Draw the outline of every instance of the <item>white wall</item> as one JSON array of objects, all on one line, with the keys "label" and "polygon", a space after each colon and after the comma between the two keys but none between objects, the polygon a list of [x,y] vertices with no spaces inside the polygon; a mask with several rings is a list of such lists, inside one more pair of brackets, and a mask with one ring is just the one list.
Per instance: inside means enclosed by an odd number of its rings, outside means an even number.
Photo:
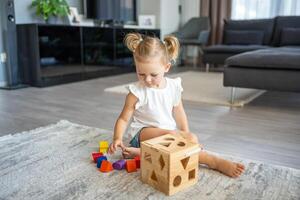
[{"label": "white wall", "polygon": [[181,26],[185,23],[190,19],[193,17],[198,17],[200,13],[200,0],[180,0],[180,3],[182,10],[180,22],[180,26]]},{"label": "white wall", "polygon": [[[161,29],[161,36],[171,33],[175,31],[192,17],[199,16],[200,10],[200,0],[150,0],[152,1],[146,0],[140,0],[139,5],[138,14],[155,15],[156,17],[156,28]],[[181,4],[182,13],[180,14],[178,9]]]},{"label": "white wall", "polygon": [[156,28],[159,28],[161,31],[161,37],[162,37],[167,34],[169,34],[177,30],[179,26],[180,17],[178,12],[179,0],[140,0],[138,15],[155,15],[156,19]]},{"label": "white wall", "polygon": [[165,35],[169,34],[178,30],[179,26],[180,19],[179,10],[179,0],[161,0],[161,11],[160,9],[161,17],[161,26],[160,24],[161,32],[161,36],[163,37]]},{"label": "white wall", "polygon": [[[180,3],[182,11],[181,13],[180,20],[180,27],[182,27],[187,21],[193,17],[198,17],[200,14],[200,0],[180,0]],[[189,57],[193,57],[197,55],[197,51],[196,47],[190,46],[189,46],[187,50],[187,56]]]},{"label": "white wall", "polygon": [[161,24],[161,19],[160,8],[161,10],[160,1],[162,0],[140,0],[139,3],[138,15],[155,15],[156,19],[156,28],[160,28]]}]

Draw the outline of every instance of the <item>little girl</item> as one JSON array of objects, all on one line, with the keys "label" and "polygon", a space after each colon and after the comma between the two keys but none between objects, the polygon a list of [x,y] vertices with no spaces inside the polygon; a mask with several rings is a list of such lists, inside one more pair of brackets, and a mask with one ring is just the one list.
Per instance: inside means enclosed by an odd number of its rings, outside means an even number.
[{"label": "little girl", "polygon": [[[166,134],[179,134],[191,142],[198,143],[197,137],[190,132],[186,115],[183,106],[181,98],[182,87],[180,78],[171,79],[164,76],[169,70],[173,61],[177,58],[179,49],[179,43],[176,37],[172,36],[165,37],[163,41],[157,38],[141,35],[138,33],[131,33],[126,35],[125,40],[125,44],[133,53],[136,69],[137,76],[139,81],[137,84],[132,84],[128,86],[129,93],[126,98],[124,107],[120,115],[115,124],[113,141],[109,147],[108,153],[113,154],[119,146],[125,157],[133,157],[140,154],[140,142]],[[202,150],[199,154],[199,163],[207,165],[209,168],[214,169],[230,177],[238,177],[244,172],[244,165],[223,159]],[[122,141],[123,135],[131,118],[132,119],[129,129],[129,135],[131,136],[130,147],[125,147]]]}]

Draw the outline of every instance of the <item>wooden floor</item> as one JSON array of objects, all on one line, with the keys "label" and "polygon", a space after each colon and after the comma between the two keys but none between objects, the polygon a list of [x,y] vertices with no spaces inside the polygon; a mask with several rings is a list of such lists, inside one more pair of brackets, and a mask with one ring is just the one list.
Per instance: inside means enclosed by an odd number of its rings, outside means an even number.
[{"label": "wooden floor", "polygon": [[[300,169],[300,93],[271,92],[267,92],[242,108],[237,108],[231,109],[227,107],[196,103],[184,102],[190,125],[191,131],[197,133],[201,142],[203,143],[207,150],[243,158],[262,161],[269,163],[291,167]],[[124,95],[111,94],[103,91],[105,88],[134,81],[135,79],[135,74],[126,74],[119,76],[115,76],[95,79],[87,81],[44,88],[28,88],[10,91],[6,90],[0,90],[0,135],[11,134],[29,130],[65,119],[72,122],[106,129],[113,130],[114,123],[120,112],[123,105]]]}]

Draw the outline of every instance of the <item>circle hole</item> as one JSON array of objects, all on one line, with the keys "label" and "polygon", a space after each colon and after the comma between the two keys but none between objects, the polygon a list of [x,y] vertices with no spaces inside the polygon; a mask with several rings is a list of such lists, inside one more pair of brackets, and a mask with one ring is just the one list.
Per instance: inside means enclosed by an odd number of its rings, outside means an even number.
[{"label": "circle hole", "polygon": [[179,175],[175,177],[173,182],[173,186],[176,187],[180,185],[181,183],[181,179],[182,181],[181,176],[180,177]]}]

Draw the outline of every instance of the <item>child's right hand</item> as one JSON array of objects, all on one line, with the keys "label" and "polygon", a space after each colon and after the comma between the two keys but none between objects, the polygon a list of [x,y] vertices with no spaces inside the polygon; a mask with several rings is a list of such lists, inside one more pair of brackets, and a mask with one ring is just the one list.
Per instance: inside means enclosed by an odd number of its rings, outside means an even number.
[{"label": "child's right hand", "polygon": [[122,140],[117,139],[113,141],[110,145],[108,151],[109,154],[114,154],[118,147],[119,147],[123,150],[125,148],[123,144]]}]

